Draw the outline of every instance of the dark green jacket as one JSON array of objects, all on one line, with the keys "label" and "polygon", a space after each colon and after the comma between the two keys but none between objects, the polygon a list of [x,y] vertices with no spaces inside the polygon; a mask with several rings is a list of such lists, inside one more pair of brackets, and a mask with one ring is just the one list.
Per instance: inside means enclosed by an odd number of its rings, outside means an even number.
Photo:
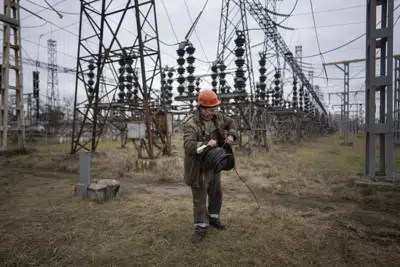
[{"label": "dark green jacket", "polygon": [[[184,161],[184,180],[187,185],[193,187],[199,187],[199,181],[202,176],[200,169],[200,155],[197,154],[197,148],[209,142],[203,142],[202,140],[201,119],[200,110],[197,109],[193,114],[188,115],[183,119],[184,145],[184,152],[185,156]],[[220,112],[219,112],[211,119],[213,119],[218,138],[217,142],[219,146],[222,146],[227,136],[232,135],[236,141],[237,137],[237,129],[235,121],[231,118]]]}]

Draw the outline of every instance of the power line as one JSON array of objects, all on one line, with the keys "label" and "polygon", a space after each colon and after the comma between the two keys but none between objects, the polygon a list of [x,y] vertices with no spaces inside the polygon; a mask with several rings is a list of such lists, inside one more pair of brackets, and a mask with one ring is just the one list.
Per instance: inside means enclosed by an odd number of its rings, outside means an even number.
[{"label": "power line", "polygon": [[310,0],[310,4],[311,8],[313,21],[314,27],[315,32],[316,36],[317,43],[320,56],[321,56],[321,61],[323,65],[323,67],[326,77],[326,79],[328,79],[326,69],[324,63],[325,65],[325,61],[323,56],[321,52],[319,39],[317,30],[316,25],[314,13],[313,8],[312,0]]},{"label": "power line", "polygon": [[[341,11],[353,9],[357,8],[366,7],[366,5],[355,5],[357,6],[353,6],[341,8],[330,9],[318,11],[314,11],[314,14],[326,13],[328,12]],[[307,15],[313,14],[310,12],[306,12],[302,13],[298,13],[292,14],[292,16],[296,16]],[[400,0],[398,0],[393,1],[396,2]]]},{"label": "power line", "polygon": [[[323,28],[328,28],[344,26],[353,25],[361,24],[365,24],[367,22],[365,21],[362,21],[358,22],[352,22],[340,24],[337,24],[325,25],[315,27],[318,29]],[[301,30],[314,29],[313,25],[312,27],[296,28],[294,29],[297,30]]]},{"label": "power line", "polygon": [[[196,29],[194,29],[195,34],[198,40],[203,53],[204,53],[204,55],[208,63],[209,60],[206,54],[200,38],[199,37]],[[186,0],[184,0],[184,5],[185,3],[186,10],[189,16],[191,22],[193,25],[193,20],[190,14],[189,8],[187,4]],[[203,7],[202,12],[203,12],[205,8],[208,3],[208,0],[206,0],[206,1]]]},{"label": "power line", "polygon": [[[348,42],[338,47],[328,50],[324,52],[322,52],[322,55],[338,50],[352,43],[366,35],[366,33],[363,34]],[[315,55],[303,56],[303,60],[305,58],[309,58],[318,56],[321,54],[313,54]],[[400,17],[400,15],[399,15],[396,20],[393,26],[394,27],[397,23]],[[400,7],[400,5],[398,6],[397,6],[395,10],[399,7]],[[377,25],[380,23],[382,22],[378,22]]]},{"label": "power line", "polygon": [[179,43],[179,40],[176,33],[173,25],[170,18],[168,11],[164,2],[164,0],[161,0],[163,6],[165,11],[170,25],[172,30],[177,42]]},{"label": "power line", "polygon": [[[66,1],[67,0],[61,0],[61,1],[54,4],[53,3],[53,7],[58,5]],[[43,9],[38,11],[35,11],[35,13],[36,15],[46,10],[48,8],[44,9],[46,8]],[[35,15],[32,14],[26,17],[21,19],[21,21],[29,18]]]},{"label": "power line", "polygon": [[[38,4],[32,1],[28,0],[25,0],[28,2],[36,6],[40,7],[44,9],[43,11],[46,10],[53,10],[52,8],[46,7]],[[57,10],[58,14],[59,13],[70,15],[80,15],[80,13],[69,12],[61,11]],[[56,5],[58,4],[54,4],[53,7]],[[61,1],[60,3],[61,3],[65,1]]]},{"label": "power line", "polygon": [[298,2],[298,0],[296,0],[296,1],[292,9],[288,15],[288,16],[284,18],[281,22],[278,23],[278,25],[280,25],[290,17],[297,6]]}]

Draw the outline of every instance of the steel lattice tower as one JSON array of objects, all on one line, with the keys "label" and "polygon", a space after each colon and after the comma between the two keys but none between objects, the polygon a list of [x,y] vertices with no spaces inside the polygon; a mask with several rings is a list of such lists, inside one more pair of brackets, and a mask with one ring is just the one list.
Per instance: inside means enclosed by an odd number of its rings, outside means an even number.
[{"label": "steel lattice tower", "polygon": [[55,40],[49,39],[48,42],[48,75],[47,82],[46,101],[46,105],[49,111],[50,112],[59,109],[60,105],[59,95],[58,78],[57,54],[57,44]]},{"label": "steel lattice tower", "polygon": [[[1,68],[0,109],[0,150],[7,150],[9,131],[16,133],[19,148],[24,148],[25,144],[25,125],[24,116],[23,93],[23,70],[21,52],[21,38],[20,15],[20,11],[19,0],[4,0],[3,11],[4,12],[0,17],[0,21],[3,22],[3,51]],[[16,112],[16,122],[9,119],[9,112],[14,109]],[[10,78],[11,71],[15,71],[15,83],[11,83]],[[15,96],[15,105],[9,102],[9,96]]]},{"label": "steel lattice tower", "polygon": [[[165,106],[160,108],[158,92],[153,87],[161,88],[161,80],[159,76],[161,71],[161,63],[155,0],[128,0],[124,1],[102,0],[81,0],[77,71],[75,90],[73,132],[71,146],[71,154],[83,149],[94,152],[102,134],[107,124],[115,124],[126,125],[128,121],[142,121],[150,131],[146,131],[146,138],[140,138],[141,143],[146,149],[149,158],[154,158],[157,154],[152,150],[159,147],[166,148],[168,141],[168,130],[160,129],[167,124],[167,119],[163,117],[165,124],[155,122],[158,114],[166,114]],[[106,70],[114,76],[114,80],[106,79],[101,79]],[[86,97],[78,100],[79,90],[85,91]],[[126,5],[121,8],[121,1]],[[87,43],[91,43],[89,48]],[[156,144],[156,140],[161,142]]]}]

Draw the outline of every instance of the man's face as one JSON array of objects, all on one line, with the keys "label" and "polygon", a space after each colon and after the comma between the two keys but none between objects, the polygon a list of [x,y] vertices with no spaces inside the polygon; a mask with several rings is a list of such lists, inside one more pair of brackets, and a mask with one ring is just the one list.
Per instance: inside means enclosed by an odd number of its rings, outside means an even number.
[{"label": "man's face", "polygon": [[201,109],[202,113],[202,114],[205,118],[210,119],[212,118],[214,114],[216,114],[218,110],[217,107],[212,107],[208,108],[203,108]]}]

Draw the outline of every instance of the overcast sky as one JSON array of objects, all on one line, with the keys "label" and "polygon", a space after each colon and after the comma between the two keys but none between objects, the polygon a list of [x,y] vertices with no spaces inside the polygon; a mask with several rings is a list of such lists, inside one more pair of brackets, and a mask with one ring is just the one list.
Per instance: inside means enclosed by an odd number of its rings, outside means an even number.
[{"label": "overcast sky", "polygon": [[[56,10],[63,15],[62,20],[54,11],[37,6],[47,7],[45,0],[20,0],[21,6],[44,18],[41,19],[23,10],[21,12],[23,57],[28,57],[42,61],[47,62],[48,58],[47,49],[47,40],[51,38],[57,41],[57,63],[61,66],[75,69],[78,43],[80,0],[48,0]],[[333,1],[321,0],[312,0],[321,52],[337,47],[365,33],[366,8],[364,0],[337,0]],[[319,84],[324,93],[325,102],[328,103],[328,92],[338,92],[343,90],[343,72],[332,66],[327,67],[328,83],[323,77],[321,58],[317,56],[309,58],[306,56],[318,54],[319,51],[311,13],[310,0],[299,0],[292,16],[283,23],[284,26],[296,28],[294,31],[279,29],[280,33],[293,53],[296,45],[303,45],[303,62],[311,63],[314,70],[314,84]],[[167,45],[183,41],[193,21],[204,6],[205,0],[156,0],[156,6],[162,61],[162,65],[176,66],[176,46]],[[190,40],[196,49],[195,55],[201,62],[197,61],[195,74],[205,74],[210,66],[203,62],[212,61],[216,58],[221,8],[221,0],[210,0],[203,13]],[[325,62],[337,61],[361,58],[365,58],[365,38],[363,37],[341,49],[324,55]],[[119,38],[124,45],[130,45],[136,36],[134,12],[128,12],[120,33]],[[61,73],[58,75],[60,97],[74,96],[75,75]],[[350,77],[357,75],[358,79],[350,80],[350,90],[358,90],[363,87],[365,73],[363,62],[351,64],[350,69]],[[32,92],[32,72],[36,67],[24,65],[24,76],[25,92]],[[277,13],[288,14],[292,9],[297,0],[285,0],[277,2]],[[400,21],[395,25],[394,54],[400,54]],[[250,31],[251,46],[261,42],[264,35],[258,29]],[[45,97],[47,85],[47,71],[40,69],[40,77],[41,95]],[[263,46],[252,49],[252,55],[256,80],[258,80],[258,57],[257,53]],[[355,97],[351,96],[350,101],[364,102],[364,94],[360,93]],[[247,13],[249,28],[257,28],[257,25],[249,13]],[[110,9],[123,6],[125,1],[115,0]],[[332,95],[330,104],[340,104],[340,99]],[[97,50],[94,39],[92,43],[88,44],[92,51]],[[400,7],[395,12],[395,22],[400,13]],[[84,29],[90,29],[89,21],[85,21]],[[112,35],[106,33],[105,39],[110,40]],[[112,20],[119,21],[118,17],[113,15]],[[201,84],[203,88],[209,86],[206,82]],[[400,1],[395,1],[395,8],[399,5]],[[290,74],[286,73],[286,77],[291,80]],[[174,95],[177,92],[175,82]],[[89,30],[85,30],[85,34],[89,34]],[[278,23],[283,18],[278,17]]]}]

